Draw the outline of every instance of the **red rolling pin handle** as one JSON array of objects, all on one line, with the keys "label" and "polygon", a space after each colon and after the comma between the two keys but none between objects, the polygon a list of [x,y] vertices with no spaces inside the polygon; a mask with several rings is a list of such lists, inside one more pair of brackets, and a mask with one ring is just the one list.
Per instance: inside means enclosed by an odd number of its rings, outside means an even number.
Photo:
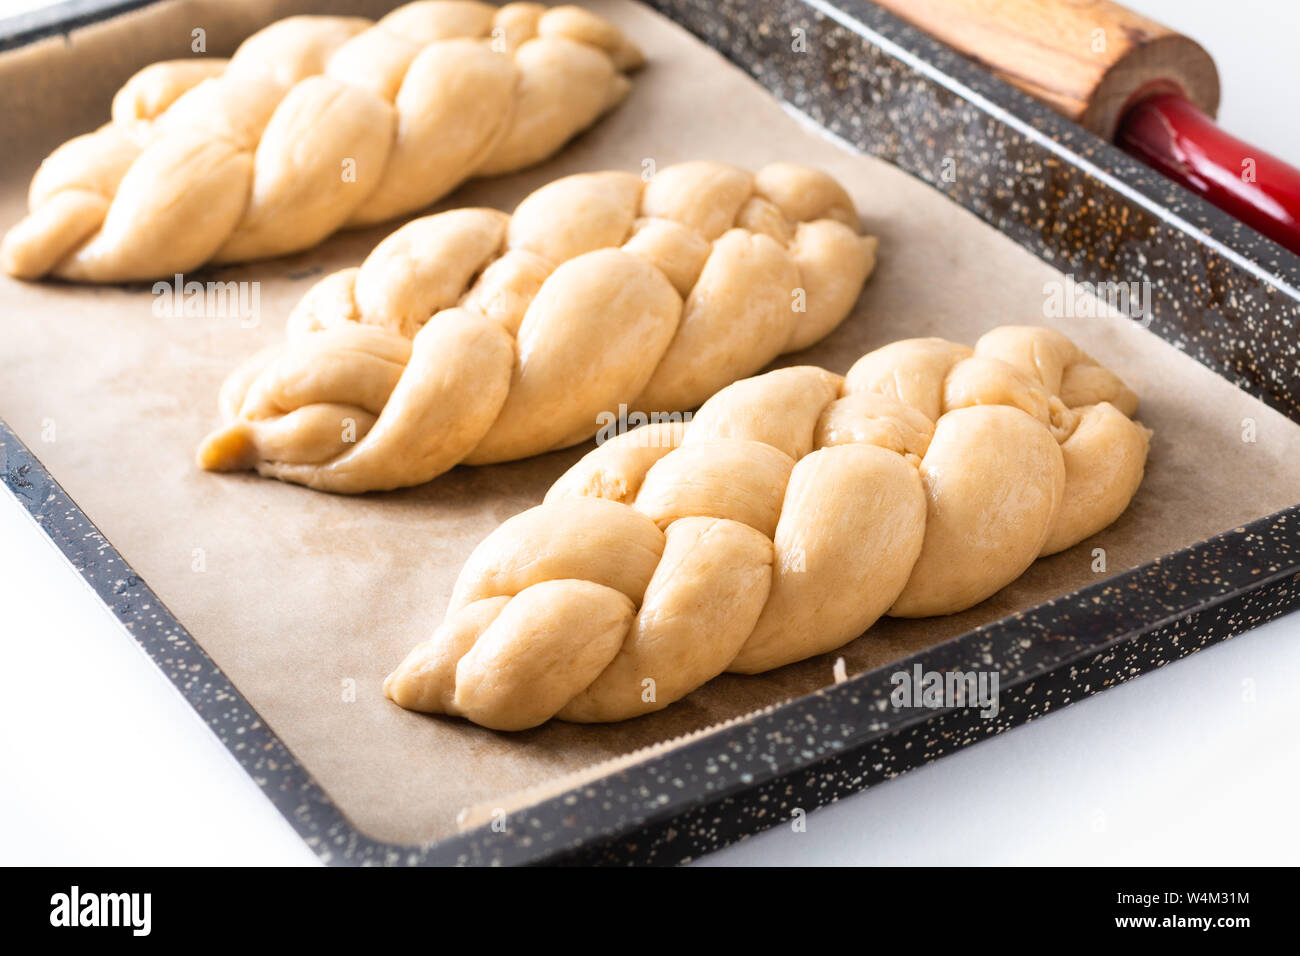
[{"label": "red rolling pin handle", "polygon": [[1183,96],[1163,93],[1142,101],[1125,114],[1117,138],[1118,146],[1295,253],[1300,254],[1300,170],[1224,132],[1209,117]]}]

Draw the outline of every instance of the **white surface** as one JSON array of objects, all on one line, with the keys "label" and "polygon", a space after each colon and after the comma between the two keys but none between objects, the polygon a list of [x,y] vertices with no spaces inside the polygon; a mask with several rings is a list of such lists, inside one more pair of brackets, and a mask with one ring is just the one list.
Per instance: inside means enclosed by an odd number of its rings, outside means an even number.
[{"label": "white surface", "polygon": [[[1294,863],[1300,856],[1300,826],[1293,808],[1300,779],[1300,615],[1295,615],[810,815],[805,833],[781,827],[705,859],[705,864],[1102,863]],[[311,863],[315,858],[10,495],[0,490],[0,671],[9,681],[0,699],[0,864]],[[1298,69],[1291,42],[1300,32],[1300,4],[1274,0],[1236,0],[1229,5],[1202,0],[1139,0],[1128,5],[1202,40],[1219,62],[1225,93],[1219,120],[1228,130],[1294,162],[1300,162],[1300,124],[1293,122]],[[0,3],[0,16],[36,2]]]},{"label": "white surface", "polygon": [[219,864],[315,862],[315,857],[206,726],[8,491],[0,489],[0,670],[9,680],[0,698],[0,864]]}]

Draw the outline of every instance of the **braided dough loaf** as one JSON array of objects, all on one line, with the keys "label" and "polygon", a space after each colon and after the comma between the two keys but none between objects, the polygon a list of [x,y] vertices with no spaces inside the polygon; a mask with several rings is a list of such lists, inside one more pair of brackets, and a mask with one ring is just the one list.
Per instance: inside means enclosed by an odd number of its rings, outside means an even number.
[{"label": "braided dough loaf", "polygon": [[288,342],[255,355],[227,379],[219,401],[225,425],[203,442],[198,463],[211,470],[245,470],[334,492],[353,493],[422,484],[459,463],[482,464],[522,458],[587,441],[620,405],[654,414],[692,409],[718,389],[758,370],[783,352],[804,348],[832,330],[848,314],[874,266],[876,239],[862,236],[852,201],[833,178],[807,167],[776,163],[754,173],[718,163],[694,162],[664,168],[649,181],[624,171],[581,174],[554,181],[525,198],[512,216],[488,209],[460,209],[413,221],[384,240],[360,266],[330,275],[311,289],[290,317]]},{"label": "braided dough loaf", "polygon": [[1126,508],[1142,479],[1150,432],[1130,419],[1138,401],[1131,390],[1060,334],[1041,328],[1003,326],[981,337],[974,350],[936,338],[899,341],[862,357],[843,378],[813,366],[787,368],[735,383],[710,399],[689,424],[653,424],[606,442],[575,465],[550,490],[543,504],[507,520],[476,548],[458,578],[445,622],[385,681],[385,693],[403,708],[462,716],[496,730],[520,730],[557,718],[581,722],[617,721],[664,708],[723,671],[758,673],[838,648],[866,630],[882,615],[913,617],[954,613],[973,606],[1013,581],[1038,557],[1068,548],[1112,523]]},{"label": "braided dough loaf", "polygon": [[31,183],[28,216],[10,230],[0,250],[0,263],[8,274],[28,279],[50,274],[77,281],[127,281],[184,273],[208,262],[227,263],[280,255],[311,247],[339,228],[368,225],[424,208],[468,178],[506,173],[541,161],[623,99],[630,86],[623,73],[641,64],[641,54],[610,22],[578,8],[514,2],[500,8],[464,0],[426,0],[399,7],[376,23],[357,17],[294,16],[274,23],[244,41],[231,59],[166,60],[142,69],[115,95],[111,123],[62,145],[44,161]]}]

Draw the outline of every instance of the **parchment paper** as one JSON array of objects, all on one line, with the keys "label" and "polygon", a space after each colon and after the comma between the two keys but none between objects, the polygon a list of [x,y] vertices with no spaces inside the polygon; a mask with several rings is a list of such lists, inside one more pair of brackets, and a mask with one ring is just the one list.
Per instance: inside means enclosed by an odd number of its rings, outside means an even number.
[{"label": "parchment paper", "polygon": [[[360,498],[335,497],[255,477],[206,474],[192,464],[197,443],[217,421],[215,394],[226,372],[254,349],[279,340],[290,305],[322,274],[358,261],[394,225],[337,236],[315,251],[202,277],[260,282],[260,324],[242,329],[237,318],[159,318],[149,288],[91,288],[1,280],[0,412],[251,702],[353,822],[373,837],[408,843],[453,832],[458,812],[831,683],[834,654],[755,677],[724,676],[658,715],[609,726],[551,725],[504,736],[460,721],[405,712],[381,697],[381,679],[441,618],[458,569],[475,544],[503,519],[540,501],[547,486],[588,448],[491,468],[459,469],[422,488]],[[748,77],[668,21],[630,2],[591,3],[630,32],[650,56],[627,103],[555,160],[523,174],[469,185],[443,206],[486,204],[507,210],[542,183],[570,172],[709,158],[755,167],[770,160],[793,160],[822,166],[845,182],[870,229],[881,238],[880,265],[853,315],[830,338],[785,363],[817,363],[842,372],[863,352],[900,337],[941,334],[967,343],[999,323],[1043,321],[1044,284],[1060,274],[927,187],[887,165],[849,152],[800,123]],[[1017,583],[966,614],[928,621],[885,621],[843,650],[850,674],[884,664],[980,624],[1094,581],[1092,548],[1105,548],[1109,575],[1300,501],[1300,429],[1129,320],[1077,318],[1052,322],[1121,374],[1142,396],[1141,420],[1156,429],[1147,478],[1131,508],[1115,526],[1070,551],[1039,562]],[[223,53],[260,24],[298,10],[388,9],[384,4],[169,3],[0,57],[0,105],[11,141],[3,156],[0,226],[17,221],[34,164],[51,146],[104,120],[113,90],[137,67],[157,58],[186,55],[194,27],[206,28],[210,52]],[[1256,422],[1257,442],[1241,441],[1246,418]]]}]

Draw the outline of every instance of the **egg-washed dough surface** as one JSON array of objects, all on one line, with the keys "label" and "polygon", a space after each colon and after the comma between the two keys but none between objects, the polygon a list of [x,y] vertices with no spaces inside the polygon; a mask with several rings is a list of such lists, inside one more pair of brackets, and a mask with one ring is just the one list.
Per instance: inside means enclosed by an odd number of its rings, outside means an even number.
[{"label": "egg-washed dough surface", "polygon": [[[448,836],[465,805],[501,803],[509,793],[831,683],[833,658],[844,655],[850,675],[882,665],[985,622],[1095,581],[1092,550],[1105,548],[1108,575],[1300,501],[1300,429],[1133,323],[1085,317],[1049,322],[1122,377],[1142,398],[1138,417],[1155,431],[1146,478],[1129,511],[1103,534],[1033,566],[1021,580],[983,604],[954,618],[885,621],[838,652],[759,676],[723,676],[661,714],[611,726],[551,725],[512,736],[402,710],[383,698],[380,685],[390,668],[442,620],[457,572],[477,542],[505,518],[541,501],[546,488],[591,445],[515,464],[454,471],[426,486],[392,494],[343,499],[253,477],[204,474],[193,465],[193,447],[218,420],[214,397],[226,373],[253,350],[281,340],[287,312],[318,277],[361,260],[392,225],[334,237],[315,251],[201,277],[259,283],[260,323],[244,329],[238,319],[157,316],[150,289],[82,288],[0,280],[5,309],[0,319],[0,416],[8,422],[251,702],[352,822],[370,836],[406,843]],[[1064,281],[1059,273],[921,183],[878,161],[849,153],[801,125],[749,78],[676,26],[632,2],[596,2],[589,7],[616,20],[642,46],[649,62],[624,105],[554,159],[526,173],[461,189],[441,207],[487,205],[508,210],[542,183],[570,173],[712,158],[752,168],[781,159],[816,165],[845,182],[869,232],[880,237],[878,268],[852,315],[820,345],[781,360],[845,371],[859,356],[894,339],[934,335],[970,343],[996,325],[1042,321],[1044,283]],[[182,51],[148,46],[144,24],[165,24],[184,39],[197,21],[207,25],[214,54],[220,37],[238,41],[231,17],[248,15],[214,3],[165,3],[78,34],[72,49],[83,64],[66,75],[52,67],[67,55],[61,42],[0,56],[0,98],[25,89],[23,98],[3,104],[17,131],[46,137],[45,148],[87,126],[134,66]],[[4,156],[0,223],[20,216],[33,156]],[[333,12],[379,12],[383,4],[309,4]],[[308,3],[267,4],[265,21],[307,8]],[[1255,421],[1256,442],[1241,441],[1243,418]],[[356,701],[347,702],[344,681],[355,681]]]}]

